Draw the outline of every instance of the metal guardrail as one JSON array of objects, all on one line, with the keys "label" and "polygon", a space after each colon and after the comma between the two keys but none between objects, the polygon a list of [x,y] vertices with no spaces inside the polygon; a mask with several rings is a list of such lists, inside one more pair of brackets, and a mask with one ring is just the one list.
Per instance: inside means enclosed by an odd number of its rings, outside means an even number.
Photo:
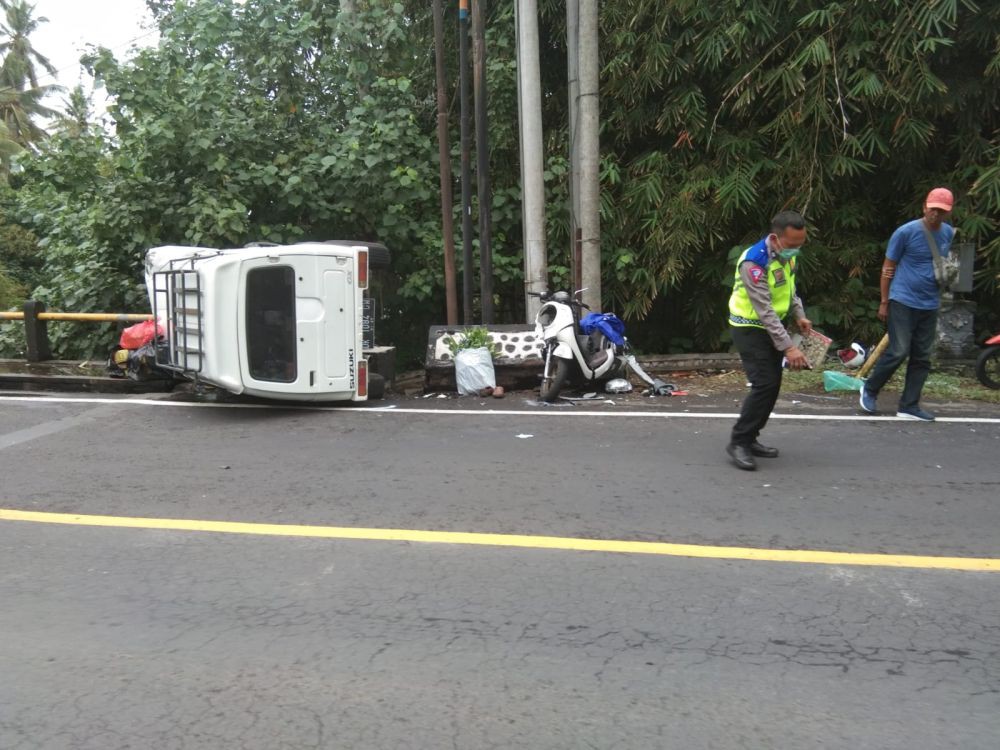
[{"label": "metal guardrail", "polygon": [[152,314],[124,313],[79,313],[47,311],[43,302],[30,300],[25,302],[23,312],[0,312],[0,321],[23,321],[25,326],[26,358],[28,362],[39,362],[53,359],[48,338],[47,325],[48,321],[86,322],[97,323],[135,323],[154,319]]},{"label": "metal guardrail", "polygon": [[[98,322],[140,322],[154,319],[152,314],[126,314],[104,313],[77,313],[55,312],[45,312],[37,315],[37,320],[53,321]],[[26,315],[22,312],[0,312],[0,320],[24,320]]]}]

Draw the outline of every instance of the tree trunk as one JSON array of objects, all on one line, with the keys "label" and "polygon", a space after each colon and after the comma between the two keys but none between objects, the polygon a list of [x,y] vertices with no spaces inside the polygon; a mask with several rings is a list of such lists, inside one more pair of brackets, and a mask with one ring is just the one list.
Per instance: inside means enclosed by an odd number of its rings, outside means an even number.
[{"label": "tree trunk", "polygon": [[[447,322],[449,326],[458,325],[458,311],[453,216],[452,177],[447,117],[447,89],[444,58],[444,26],[442,0],[433,0],[433,14],[435,38],[435,51],[437,102],[437,131],[440,167],[439,174],[440,183],[446,300]],[[354,0],[343,0],[352,4]]]},{"label": "tree trunk", "polygon": [[492,249],[491,237],[492,229],[491,214],[490,159],[487,99],[485,28],[486,0],[472,0],[473,60],[474,106],[475,114],[480,254],[480,283],[481,319],[483,324],[494,323]]}]

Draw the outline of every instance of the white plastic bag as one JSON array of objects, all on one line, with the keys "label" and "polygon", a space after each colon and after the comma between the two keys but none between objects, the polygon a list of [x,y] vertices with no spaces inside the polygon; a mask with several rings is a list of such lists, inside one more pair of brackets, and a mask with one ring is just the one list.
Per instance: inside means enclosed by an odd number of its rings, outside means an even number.
[{"label": "white plastic bag", "polygon": [[455,357],[455,369],[457,389],[461,395],[475,395],[484,388],[496,386],[492,356],[486,347],[460,350]]}]

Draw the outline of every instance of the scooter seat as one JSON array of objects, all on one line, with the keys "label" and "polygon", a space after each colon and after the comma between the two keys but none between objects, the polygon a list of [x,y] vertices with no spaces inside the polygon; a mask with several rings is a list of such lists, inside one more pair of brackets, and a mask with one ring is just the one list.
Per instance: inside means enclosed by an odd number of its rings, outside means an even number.
[{"label": "scooter seat", "polygon": [[596,353],[604,350],[606,346],[606,336],[600,331],[595,329],[587,338],[587,344],[589,353]]},{"label": "scooter seat", "polygon": [[603,350],[596,353],[588,359],[588,364],[591,370],[595,370],[605,364],[609,356],[609,352],[607,350]]}]

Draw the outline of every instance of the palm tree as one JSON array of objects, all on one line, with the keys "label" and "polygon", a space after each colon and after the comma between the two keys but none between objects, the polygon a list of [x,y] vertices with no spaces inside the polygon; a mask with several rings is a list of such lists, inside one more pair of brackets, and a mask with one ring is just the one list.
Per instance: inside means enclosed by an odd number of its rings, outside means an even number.
[{"label": "palm tree", "polygon": [[22,91],[28,83],[33,90],[39,88],[35,65],[39,65],[48,73],[54,76],[57,72],[49,60],[32,47],[29,37],[43,23],[47,23],[48,19],[44,17],[34,18],[35,6],[24,0],[0,0],[0,7],[5,13],[5,22],[0,24],[0,35],[6,38],[0,43],[0,55],[3,55],[3,62],[0,68],[0,80],[3,84]]},{"label": "palm tree", "polygon": [[49,94],[61,89],[56,86],[39,86],[36,70],[36,64],[53,76],[56,72],[50,61],[33,47],[29,37],[41,23],[47,23],[48,19],[34,16],[35,6],[24,0],[0,0],[0,9],[6,14],[0,25],[0,55],[4,56],[0,67],[0,120],[6,128],[4,138],[26,148],[44,139],[47,133],[35,124],[34,118],[55,116],[55,112],[41,104],[42,99]]},{"label": "palm tree", "polygon": [[14,142],[22,147],[27,148],[47,137],[47,133],[34,123],[33,118],[37,117],[50,118],[56,116],[57,112],[40,103],[43,98],[58,87],[46,86],[24,90],[18,90],[9,86],[0,86],[0,122],[3,126],[0,137]]},{"label": "palm tree", "polygon": [[91,117],[90,100],[82,86],[79,84],[70,91],[69,95],[63,102],[64,112],[57,117],[56,132],[75,138],[87,133],[91,126]]},{"label": "palm tree", "polygon": [[[24,150],[22,146],[12,137],[5,123],[0,120],[0,182],[6,183],[9,178],[11,167],[11,162],[13,157]],[[2,271],[0,271],[0,276],[2,276]]]}]

